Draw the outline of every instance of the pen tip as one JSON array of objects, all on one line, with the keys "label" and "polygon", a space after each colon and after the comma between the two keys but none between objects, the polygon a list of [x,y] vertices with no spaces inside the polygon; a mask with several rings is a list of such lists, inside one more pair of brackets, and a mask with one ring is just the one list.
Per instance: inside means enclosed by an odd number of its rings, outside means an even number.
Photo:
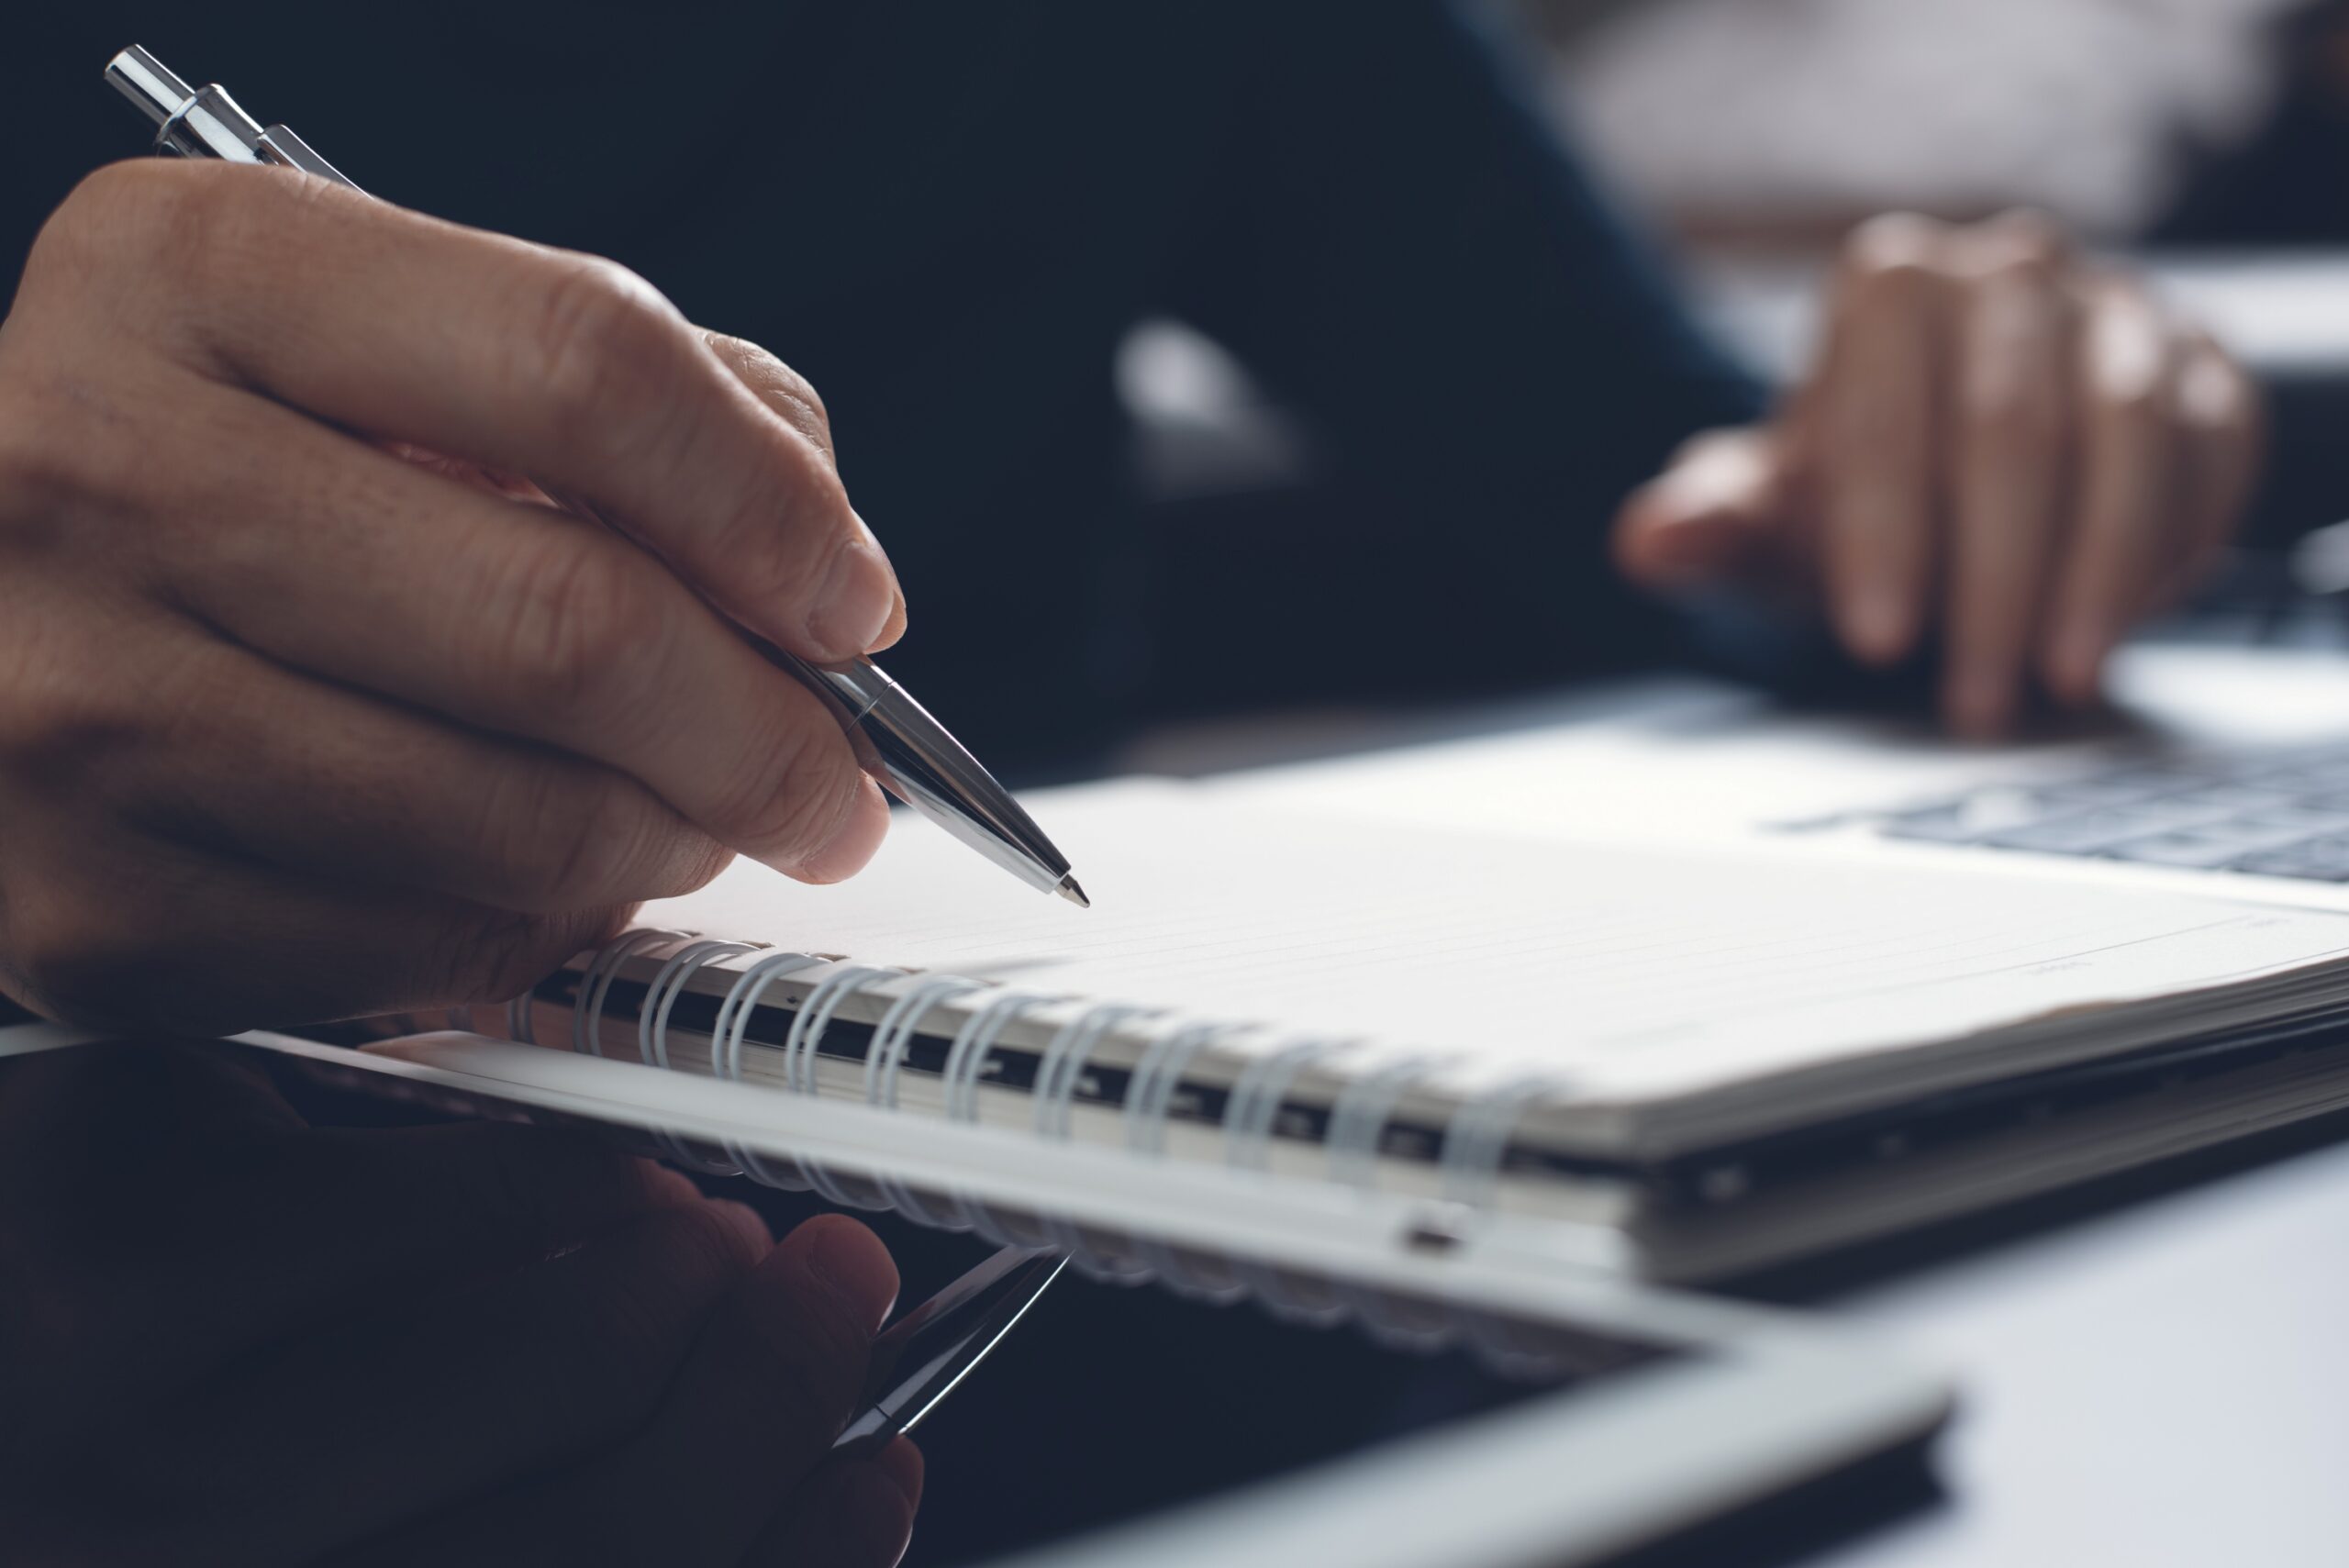
[{"label": "pen tip", "polygon": [[1090,908],[1090,900],[1072,874],[1064,874],[1054,890],[1058,895],[1083,908]]}]

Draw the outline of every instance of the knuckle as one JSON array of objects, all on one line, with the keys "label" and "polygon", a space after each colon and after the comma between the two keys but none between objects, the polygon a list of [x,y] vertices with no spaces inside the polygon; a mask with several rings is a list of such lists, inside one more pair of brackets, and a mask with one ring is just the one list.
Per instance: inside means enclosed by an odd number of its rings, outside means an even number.
[{"label": "knuckle", "polygon": [[585,858],[593,851],[580,840],[591,827],[586,809],[554,765],[533,762],[506,770],[482,788],[473,847],[477,859],[498,868],[500,890],[513,907],[531,912],[562,907],[577,874],[592,870]]},{"label": "knuckle", "polygon": [[844,524],[849,513],[846,492],[822,453],[808,443],[785,437],[774,442],[774,459],[745,469],[730,485],[704,536],[708,566],[728,575],[731,596],[748,602],[790,606],[807,605],[819,590],[824,571],[851,536]]},{"label": "knuckle", "polygon": [[578,535],[534,546],[512,570],[503,617],[502,669],[517,698],[561,721],[608,723],[624,720],[631,694],[642,689],[641,671],[669,635],[670,599],[647,562],[625,547]]},{"label": "knuckle", "polygon": [[836,837],[862,786],[845,739],[825,713],[802,714],[799,722],[774,725],[766,730],[763,744],[747,749],[740,775],[714,806],[718,817],[741,836],[737,840],[766,854],[798,860],[815,855]]},{"label": "knuckle", "polygon": [[783,361],[774,361],[777,377],[776,394],[805,414],[807,425],[822,430],[829,436],[829,421],[828,406],[816,386],[802,374]]},{"label": "knuckle", "polygon": [[604,903],[643,892],[626,885],[645,854],[649,834],[647,802],[623,781],[584,782],[549,768],[521,785],[520,811],[494,831],[513,835],[519,847],[517,894],[529,909],[558,910]]},{"label": "knuckle", "polygon": [[675,1278],[699,1284],[699,1290],[714,1296],[750,1273],[759,1262],[743,1231],[728,1219],[719,1207],[707,1201],[676,1205],[656,1212],[666,1227],[668,1246],[682,1256]]},{"label": "knuckle", "polygon": [[1963,390],[1963,408],[1967,430],[1976,440],[2004,450],[2047,445],[2054,439],[2060,411],[2043,384],[2019,374],[1986,375],[1971,378]]},{"label": "knuckle", "polygon": [[255,229],[255,208],[269,206],[286,182],[256,176],[252,171],[196,161],[141,159],[109,165],[87,176],[58,211],[38,245],[63,264],[101,277],[127,264],[139,272],[162,269],[182,291],[200,290],[216,270],[217,256],[233,249]]},{"label": "knuckle", "polygon": [[1897,288],[1928,277],[1942,265],[1949,231],[1938,221],[1914,214],[1891,213],[1868,219],[1854,230],[1845,246],[1844,264],[1855,281]]},{"label": "knuckle", "polygon": [[2139,430],[2149,430],[2168,423],[2172,410],[2172,386],[2158,373],[2109,375],[2100,398],[2112,418],[2121,425]]},{"label": "knuckle", "polygon": [[581,256],[558,267],[540,288],[529,340],[531,361],[522,381],[571,434],[591,423],[603,434],[624,433],[642,422],[635,417],[613,418],[613,409],[626,409],[633,416],[668,404],[663,389],[673,378],[677,339],[674,313],[647,282],[619,265],[596,258]]},{"label": "knuckle", "polygon": [[672,880],[658,890],[658,896],[678,896],[696,891],[711,883],[725,870],[734,858],[733,851],[706,835],[696,833],[687,851],[677,860]]},{"label": "knuckle", "polygon": [[1978,280],[1987,287],[2010,292],[2026,292],[2033,295],[2051,295],[2062,285],[2057,263],[2053,255],[2026,249],[2009,248],[1993,254],[1982,265]]},{"label": "knuckle", "polygon": [[806,376],[763,347],[746,339],[713,336],[713,341],[735,367],[742,381],[762,401],[827,453],[831,445],[829,408],[816,387]]},{"label": "knuckle", "polygon": [[2046,214],[2032,208],[2015,208],[1961,231],[1966,239],[1987,253],[1994,262],[2021,262],[2051,275],[2065,263],[2069,250],[2067,237],[2060,225]]},{"label": "knuckle", "polygon": [[0,496],[6,508],[0,528],[14,546],[49,547],[64,538],[61,514],[74,498],[96,494],[119,478],[117,428],[123,421],[119,411],[86,386],[19,365],[10,367],[10,394],[0,406]]},{"label": "knuckle", "polygon": [[424,969],[416,985],[416,1005],[503,1002],[522,994],[572,954],[575,946],[569,923],[541,916],[507,911],[484,911],[469,919],[460,918],[444,923],[428,946]]},{"label": "knuckle", "polygon": [[39,1011],[67,1021],[102,1022],[119,1016],[127,985],[143,962],[137,940],[107,898],[90,896],[83,888],[68,882],[12,888],[6,930],[9,967]]},{"label": "knuckle", "polygon": [[136,712],[126,711],[120,701],[94,691],[87,671],[67,648],[27,627],[15,635],[22,639],[11,651],[11,668],[0,695],[0,754],[25,776],[65,783],[98,776],[98,763],[137,745],[148,728]]},{"label": "knuckle", "polygon": [[158,249],[173,250],[202,229],[205,208],[214,200],[212,172],[152,159],[134,159],[104,166],[85,176],[43,225],[31,252],[36,261],[57,260],[72,265],[131,256],[152,256]]},{"label": "knuckle", "polygon": [[767,1385],[767,1396],[788,1418],[807,1419],[847,1414],[857,1395],[870,1351],[870,1339],[831,1298],[810,1292],[801,1296],[797,1312],[757,1312],[747,1315],[747,1327],[760,1381]]}]

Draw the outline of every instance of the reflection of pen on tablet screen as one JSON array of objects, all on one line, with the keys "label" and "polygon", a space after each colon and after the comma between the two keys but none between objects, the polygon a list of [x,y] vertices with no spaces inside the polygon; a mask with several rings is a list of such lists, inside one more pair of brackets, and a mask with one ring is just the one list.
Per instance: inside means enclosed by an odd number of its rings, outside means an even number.
[{"label": "reflection of pen on tablet screen", "polygon": [[[1065,859],[1014,797],[915,699],[866,658],[819,666],[744,633],[763,654],[826,701],[845,729],[864,772],[884,788],[986,858],[1030,885],[1090,907]],[[295,169],[355,190],[360,188],[284,125],[260,126],[217,83],[195,89],[135,44],[116,56],[106,68],[106,79],[159,124],[155,146],[161,152]],[[551,489],[557,501],[592,519],[594,510]]]},{"label": "reflection of pen on tablet screen", "polygon": [[863,1408],[835,1441],[834,1451],[858,1456],[878,1451],[898,1435],[910,1431],[1004,1337],[1066,1264],[1064,1256],[1007,1246],[908,1313],[877,1338],[872,1348]]}]

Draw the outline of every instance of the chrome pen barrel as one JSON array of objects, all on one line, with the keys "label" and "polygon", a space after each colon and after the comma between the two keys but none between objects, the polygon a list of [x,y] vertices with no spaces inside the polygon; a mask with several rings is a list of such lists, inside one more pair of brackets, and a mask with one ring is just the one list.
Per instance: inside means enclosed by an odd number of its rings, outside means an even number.
[{"label": "chrome pen barrel", "polygon": [[156,150],[188,157],[213,157],[234,162],[272,164],[304,171],[349,186],[351,183],[283,124],[264,128],[247,115],[217,83],[195,88],[143,49],[134,45],[119,52],[106,67],[106,79],[157,124]]},{"label": "chrome pen barrel", "polygon": [[141,47],[134,45],[119,52],[106,66],[106,80],[140,107],[159,127],[168,123],[195,95],[195,89]]},{"label": "chrome pen barrel", "polygon": [[990,861],[1041,891],[1056,893],[1082,905],[1089,904],[1071,875],[1069,863],[1015,798],[909,695],[868,658],[819,666],[769,644],[763,651],[832,705],[865,770],[892,794]]},{"label": "chrome pen barrel", "polygon": [[270,161],[263,151],[264,129],[240,108],[225,90],[215,84],[194,88],[141,48],[133,46],[117,54],[106,70],[107,80],[157,123],[156,149],[187,157],[211,157],[245,163]]}]

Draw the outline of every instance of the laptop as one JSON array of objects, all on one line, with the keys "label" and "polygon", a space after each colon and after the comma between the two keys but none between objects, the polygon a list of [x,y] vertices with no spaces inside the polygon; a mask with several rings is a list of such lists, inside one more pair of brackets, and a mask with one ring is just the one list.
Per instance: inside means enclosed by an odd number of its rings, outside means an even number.
[{"label": "laptop", "polygon": [[[1700,679],[1646,679],[1433,722],[1397,744],[1319,761],[1243,767],[1217,778],[1215,790],[1295,810],[1609,844],[1730,849],[1799,867],[1872,862],[1958,868],[2012,887],[2019,909],[2038,891],[2083,883],[2315,911],[2349,911],[2349,659],[2339,652],[2149,643],[2124,650],[2110,670],[2110,711],[2060,733],[2005,745],[1968,745],[1939,734],[1924,719],[1806,713],[1752,690]],[[2320,1010],[2263,1027],[2047,1068],[1810,1128],[1800,1139],[1720,1151],[1654,1174],[1625,1223],[1642,1272],[1657,1278],[1708,1281],[1775,1267],[1789,1256],[1836,1252],[2349,1108],[2349,1018]]]},{"label": "laptop", "polygon": [[2349,910],[2349,655],[2328,651],[2147,643],[2121,651],[2110,671],[2110,710],[2054,733],[2006,745],[1972,745],[1940,735],[1923,720],[1801,713],[1752,689],[1691,677],[1634,681],[1479,714],[1444,736],[1372,753],[1257,770],[1223,781],[1226,789],[1321,810],[1622,843],[1746,844],[1809,855],[1969,866],[1987,874],[2190,891],[2304,907]]}]

